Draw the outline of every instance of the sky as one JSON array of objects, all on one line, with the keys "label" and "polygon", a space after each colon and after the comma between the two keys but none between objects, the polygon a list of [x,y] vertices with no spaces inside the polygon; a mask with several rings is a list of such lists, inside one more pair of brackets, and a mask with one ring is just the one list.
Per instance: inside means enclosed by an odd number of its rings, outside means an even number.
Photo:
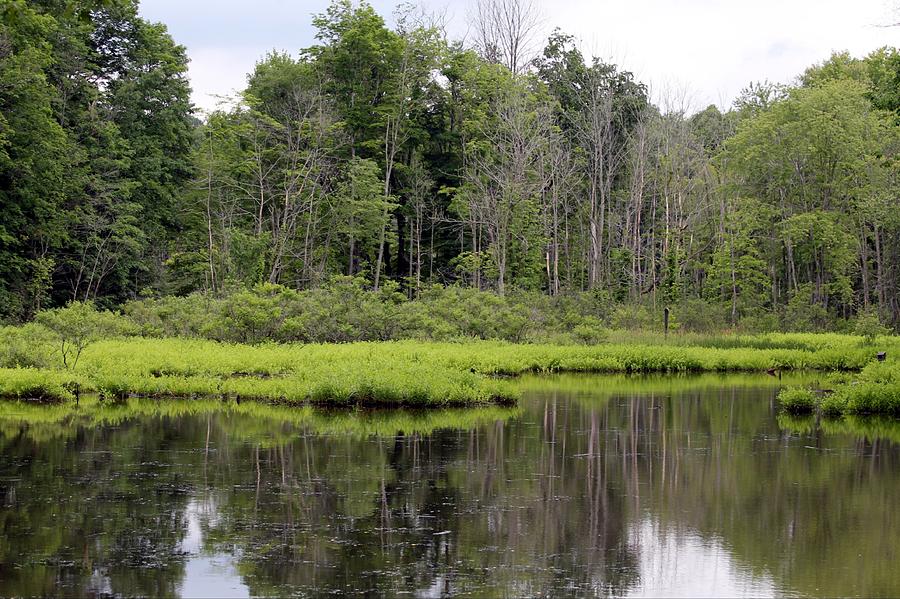
[{"label": "sky", "polygon": [[[788,83],[807,67],[826,59],[835,51],[846,51],[860,57],[883,45],[900,46],[900,27],[884,26],[900,20],[900,0],[533,0],[540,12],[545,35],[556,27],[576,37],[583,52],[615,63],[649,85],[654,100],[664,108],[699,110],[712,103],[726,109],[745,86],[757,80]],[[194,103],[203,110],[214,109],[220,98],[241,90],[256,62],[272,49],[294,53],[315,43],[311,15],[323,12],[330,0],[141,0],[141,16],[167,25],[174,39],[188,49]],[[445,15],[448,35],[456,40],[467,37],[468,19],[475,0],[418,0],[427,10]],[[395,0],[370,0],[391,25]]]}]

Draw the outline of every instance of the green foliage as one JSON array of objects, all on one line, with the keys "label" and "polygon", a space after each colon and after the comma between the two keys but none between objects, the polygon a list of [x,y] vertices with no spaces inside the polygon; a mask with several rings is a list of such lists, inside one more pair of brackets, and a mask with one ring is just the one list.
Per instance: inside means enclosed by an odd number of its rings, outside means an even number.
[{"label": "green foliage", "polygon": [[[174,42],[163,26],[142,19],[133,0],[74,3],[13,1],[0,22],[0,320],[19,323],[73,300],[114,308],[136,298],[203,293],[206,299],[170,300],[164,310],[181,305],[188,322],[166,324],[140,307],[148,331],[172,331],[241,342],[475,337],[489,339],[598,343],[607,328],[659,329],[663,307],[672,309],[672,331],[850,330],[861,306],[874,306],[890,327],[900,322],[896,262],[900,253],[900,211],[896,210],[900,52],[885,47],[859,59],[842,52],[807,70],[794,87],[752,83],[726,112],[712,106],[690,116],[677,107],[651,105],[646,86],[616,65],[582,54],[572,36],[554,30],[530,73],[513,72],[484,47],[484,57],[449,39],[408,5],[400,6],[390,27],[370,3],[334,0],[312,20],[317,40],[297,57],[274,51],[257,63],[237,98],[198,121],[192,116],[185,49]],[[340,276],[365,276],[380,293],[364,298],[369,283],[335,283]],[[472,287],[475,294],[432,291],[435,285]],[[424,298],[420,305],[403,302],[396,294]],[[479,295],[488,289],[513,300]],[[592,303],[584,292],[605,295]],[[349,301],[345,310],[328,303]]]},{"label": "green foliage", "polygon": [[871,310],[858,314],[854,328],[854,333],[864,338],[866,344],[871,346],[874,345],[878,337],[890,335],[891,331],[888,327],[882,324],[878,311]]},{"label": "green foliage", "polygon": [[819,399],[814,392],[808,389],[800,388],[789,388],[780,392],[778,397],[781,408],[786,412],[790,414],[805,414],[813,412],[819,404]]},{"label": "green foliage", "polygon": [[90,390],[90,384],[83,379],[67,373],[47,370],[40,370],[29,368],[16,368],[12,369],[0,368],[0,398],[59,402],[72,401],[76,399],[76,392],[83,390]]},{"label": "green foliage", "polygon": [[163,26],[148,23],[137,15],[137,2],[68,3],[64,2],[15,2],[10,17],[0,20],[0,224],[0,318],[17,320],[31,317],[43,308],[75,299],[115,302],[160,277],[155,269],[175,226],[178,201],[193,167],[189,159],[192,126],[185,49],[174,44]]},{"label": "green foliage", "polygon": [[[828,393],[815,405],[822,413],[832,416],[851,414],[876,414],[890,416],[900,415],[900,362],[896,358],[883,362],[874,361],[873,348],[864,346],[863,350],[871,360],[859,373],[842,377],[832,377],[833,393]],[[779,396],[780,401],[791,401],[790,397],[784,398]]]},{"label": "green foliage", "polygon": [[680,331],[699,333],[712,333],[722,330],[722,324],[729,321],[726,305],[718,303],[708,302],[698,298],[686,298],[673,308],[678,325]]},{"label": "green foliage", "polygon": [[824,330],[829,320],[827,309],[815,301],[813,285],[808,283],[802,285],[794,291],[786,307],[785,314],[785,320],[793,330],[814,332]]},{"label": "green foliage", "polygon": [[38,313],[37,322],[53,334],[63,366],[68,369],[74,370],[84,349],[98,340],[125,333],[133,330],[129,322],[117,314],[106,311],[98,311],[91,302],[72,302],[68,306]]},{"label": "green foliage", "polygon": [[[722,339],[697,337],[682,345],[655,345],[632,338],[629,342],[588,345],[512,344],[494,341],[455,343],[434,343],[412,341],[333,344],[267,344],[254,346],[185,339],[139,339],[95,340],[99,328],[119,326],[121,319],[76,305],[46,314],[42,319],[67,339],[74,364],[82,350],[80,388],[97,390],[106,397],[223,396],[297,403],[423,405],[477,404],[513,400],[517,393],[508,383],[490,378],[496,375],[516,375],[532,372],[604,372],[619,373],[762,372],[768,369],[796,370],[815,369],[828,371],[860,370],[874,359],[871,349],[860,345],[857,338],[837,335],[787,335]],[[865,367],[860,376],[872,393],[845,398],[851,411],[881,411],[886,400],[874,390],[877,385],[896,385],[900,378],[893,364]],[[579,341],[590,343],[605,339],[601,329],[590,328]],[[261,298],[268,291],[262,287],[256,291]],[[893,342],[890,347],[900,352],[900,343]],[[50,369],[32,371],[53,374]]]},{"label": "green foliage", "polygon": [[0,327],[0,367],[5,368],[21,367],[46,368],[51,368],[57,363],[58,359],[56,355],[58,348],[56,335],[50,330],[40,324],[32,322],[22,326],[16,327],[12,326]]}]

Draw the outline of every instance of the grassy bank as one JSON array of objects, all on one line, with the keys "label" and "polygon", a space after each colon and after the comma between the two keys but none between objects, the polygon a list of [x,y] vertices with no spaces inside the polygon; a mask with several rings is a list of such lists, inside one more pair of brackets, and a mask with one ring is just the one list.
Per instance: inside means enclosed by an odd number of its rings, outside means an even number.
[{"label": "grassy bank", "polygon": [[533,372],[662,373],[712,372],[762,372],[770,369],[791,370],[857,371],[864,368],[874,358],[874,350],[852,336],[806,334],[747,338],[746,346],[715,345],[708,339],[705,345],[657,345],[610,343],[593,346],[529,345],[500,342],[435,343],[410,341],[337,344],[283,344],[241,345],[197,339],[120,338],[99,341],[86,347],[76,369],[16,368],[0,370],[0,397],[72,400],[77,392],[96,392],[105,397],[218,397],[261,400],[290,404],[446,406],[515,402],[518,394],[517,386],[501,377]]},{"label": "grassy bank", "polygon": [[880,362],[872,362],[856,373],[845,373],[830,376],[816,388],[802,387],[793,387],[786,389],[779,394],[779,400],[784,410],[791,414],[806,414],[818,412],[828,416],[877,414],[900,417],[900,361],[895,358],[890,361]]}]

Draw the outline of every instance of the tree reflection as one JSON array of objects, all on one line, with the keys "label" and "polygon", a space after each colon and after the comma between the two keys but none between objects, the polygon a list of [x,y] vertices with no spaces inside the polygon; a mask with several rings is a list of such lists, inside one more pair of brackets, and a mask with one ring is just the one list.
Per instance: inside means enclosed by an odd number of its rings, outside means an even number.
[{"label": "tree reflection", "polygon": [[[620,377],[569,377],[530,385],[522,410],[430,413],[378,412],[345,415],[262,406],[245,407],[186,402],[87,407],[76,413],[0,407],[0,593],[7,595],[73,594],[175,595],[186,575],[185,563],[195,554],[229,556],[250,593],[257,595],[340,592],[506,595],[622,595],[647,586],[646,562],[661,551],[681,551],[685,544],[665,544],[664,538],[696,538],[709,546],[724,547],[748,579],[768,580],[781,592],[882,595],[900,593],[900,577],[893,568],[900,524],[890,507],[900,491],[895,422],[811,423],[777,418],[773,400],[778,386],[749,380],[624,379]],[[185,536],[189,518],[200,530],[196,548]]]}]

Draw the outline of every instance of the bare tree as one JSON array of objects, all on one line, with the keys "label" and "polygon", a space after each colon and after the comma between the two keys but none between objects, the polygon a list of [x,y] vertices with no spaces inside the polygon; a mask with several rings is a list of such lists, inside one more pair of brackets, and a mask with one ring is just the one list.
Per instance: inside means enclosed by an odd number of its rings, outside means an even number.
[{"label": "bare tree", "polygon": [[613,182],[625,166],[626,148],[622,142],[614,104],[613,93],[606,78],[594,68],[590,73],[587,89],[574,122],[577,138],[585,153],[588,190],[588,226],[590,238],[590,251],[588,257],[588,284],[591,289],[603,281],[603,265],[607,250],[604,245],[607,215],[613,190]]},{"label": "bare tree", "polygon": [[407,169],[407,180],[409,200],[411,211],[409,246],[409,267],[410,294],[411,298],[418,294],[421,285],[423,261],[422,242],[423,231],[426,219],[433,208],[433,192],[434,182],[429,175],[420,153],[413,154]]},{"label": "bare tree", "polygon": [[541,207],[546,245],[544,255],[549,295],[558,295],[561,289],[560,276],[560,254],[568,244],[567,209],[566,200],[580,184],[577,160],[573,157],[573,150],[561,133],[553,131],[542,148],[540,165],[543,184]]},{"label": "bare tree", "polygon": [[536,53],[535,43],[539,33],[541,21],[540,13],[533,0],[477,0],[474,11],[470,18],[470,24],[474,31],[474,41],[476,48],[485,59],[504,65],[516,75],[526,71]]},{"label": "bare tree", "polygon": [[539,209],[540,194],[546,183],[540,176],[542,151],[550,135],[549,128],[550,117],[547,106],[535,102],[525,90],[513,89],[501,95],[492,108],[491,127],[482,132],[492,150],[484,155],[475,155],[466,173],[466,181],[471,190],[468,195],[470,218],[479,219],[489,245],[488,249],[497,273],[497,291],[503,296],[508,278],[510,247],[523,224],[529,222]]}]

